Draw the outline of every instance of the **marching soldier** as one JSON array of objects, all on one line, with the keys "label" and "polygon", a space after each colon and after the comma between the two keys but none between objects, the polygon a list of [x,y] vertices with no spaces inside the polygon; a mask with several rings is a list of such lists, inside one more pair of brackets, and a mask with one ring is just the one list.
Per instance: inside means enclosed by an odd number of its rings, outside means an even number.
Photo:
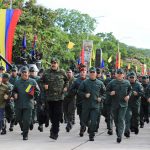
[{"label": "marching soldier", "polygon": [[40,92],[40,90],[38,86],[36,81],[30,78],[29,77],[29,72],[28,68],[24,66],[24,67],[21,68],[21,78],[18,79],[15,84],[13,92],[14,92],[16,115],[16,119],[19,123],[22,131],[23,131],[23,140],[28,140],[28,135],[29,129],[32,119],[32,110],[34,106],[34,96],[38,96]]},{"label": "marching soldier", "polygon": [[76,100],[77,114],[79,115],[80,125],[80,134],[79,132],[80,137],[83,137],[85,130],[86,132],[86,127],[82,120],[81,116],[82,112],[82,107],[83,97],[81,97],[78,93],[78,89],[80,85],[83,81],[87,79],[87,71],[86,66],[82,66],[82,68],[80,68],[80,74],[79,76],[75,81],[71,87],[70,92],[69,90],[70,95],[75,96],[76,94]]},{"label": "marching soldier", "polygon": [[79,88],[78,93],[82,98],[83,102],[82,103],[82,120],[85,125],[88,126],[89,139],[90,141],[94,141],[95,132],[97,127],[97,119],[99,115],[100,104],[99,104],[102,100],[102,98],[105,92],[105,88],[104,84],[100,80],[96,79],[96,68],[92,67],[89,70],[89,78],[82,82]]},{"label": "marching soldier", "polygon": [[9,82],[10,75],[8,73],[4,73],[2,76],[2,80],[3,84],[7,85],[8,87],[9,93],[9,97],[7,101],[6,100],[5,111],[5,115],[6,121],[4,121],[4,124],[1,134],[6,134],[6,122],[7,120],[9,124],[10,122],[10,126],[9,131],[13,131],[14,121],[15,123],[15,117],[14,119],[15,115],[14,104],[14,100],[12,96],[13,85],[10,83]]},{"label": "marching soldier", "polygon": [[55,141],[58,137],[59,129],[59,125],[62,120],[63,113],[62,108],[64,96],[64,92],[68,91],[67,90],[68,84],[68,80],[65,71],[59,68],[59,60],[56,58],[52,58],[51,61],[51,65],[50,69],[46,70],[43,76],[43,81],[46,92],[46,99],[48,107],[48,111],[51,123],[52,123],[50,131],[50,138],[54,139]]},{"label": "marching soldier", "polygon": [[6,100],[7,100],[9,96],[7,95],[9,95],[9,91],[8,86],[2,83],[2,74],[0,74],[0,133],[4,124],[4,114],[5,110]]},{"label": "marching soldier", "polygon": [[112,101],[111,102],[111,109],[112,113],[116,128],[117,138],[117,142],[120,143],[122,139],[122,135],[124,131],[124,126],[125,116],[128,105],[128,101],[130,96],[131,90],[131,86],[129,82],[130,81],[124,80],[124,73],[123,69],[118,69],[116,73],[116,79],[113,80],[108,84],[107,89],[107,94],[111,96]]},{"label": "marching soldier", "polygon": [[140,118],[140,111],[141,97],[143,93],[143,88],[141,84],[137,81],[136,74],[133,72],[132,71],[129,75],[129,80],[132,87],[132,91],[128,104],[128,106],[125,118],[126,127],[125,128],[125,132],[124,134],[126,137],[130,137],[130,127],[132,132],[133,131],[134,131],[136,135],[137,133],[138,135],[139,130]]},{"label": "marching soldier", "polygon": [[12,67],[11,71],[11,75],[9,81],[13,86],[18,79],[19,79],[18,73],[18,69],[15,65],[14,67]]},{"label": "marching soldier", "polygon": [[75,97],[71,95],[69,95],[69,91],[72,85],[75,80],[73,73],[71,69],[68,69],[67,71],[67,75],[69,82],[69,86],[67,92],[65,93],[64,102],[63,107],[64,105],[64,115],[66,118],[67,123],[66,130],[68,133],[72,128],[73,123],[73,119],[75,112],[76,105],[75,98]]},{"label": "marching soldier", "polygon": [[149,80],[147,76],[143,76],[142,79],[142,85],[144,89],[144,93],[141,98],[141,102],[140,115],[140,128],[143,128],[144,126],[144,122],[150,123],[149,122],[149,115],[148,110],[149,112],[148,108],[149,110],[148,106],[149,108],[149,104],[147,100],[146,94],[146,90],[148,86]]}]

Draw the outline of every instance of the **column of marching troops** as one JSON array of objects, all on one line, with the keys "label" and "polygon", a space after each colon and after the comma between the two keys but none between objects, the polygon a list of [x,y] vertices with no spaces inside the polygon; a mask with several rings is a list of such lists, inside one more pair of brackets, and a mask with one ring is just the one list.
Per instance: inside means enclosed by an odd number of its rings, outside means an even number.
[{"label": "column of marching troops", "polygon": [[33,67],[29,68],[25,66],[22,67],[19,72],[19,77],[17,67],[13,67],[10,74],[4,72],[5,68],[1,65],[0,70],[0,127],[1,135],[6,134],[8,124],[10,122],[9,131],[13,131],[13,126],[19,124],[22,132],[23,140],[28,140],[28,132],[33,129],[34,123],[39,123],[38,130],[43,133],[43,126],[48,127],[51,121],[50,138],[56,140],[58,137],[60,123],[66,122],[66,132],[70,132],[75,123],[75,111],[77,108],[77,115],[79,116],[80,124],[80,129],[79,133],[80,137],[84,136],[85,131],[88,131],[90,141],[94,141],[95,134],[99,128],[101,115],[104,116],[108,131],[108,135],[112,135],[114,133],[113,128],[113,121],[116,128],[117,142],[120,143],[123,135],[128,138],[130,137],[130,132],[139,133],[139,127],[143,128],[145,122],[149,124],[150,107],[149,109],[150,101],[150,85],[148,76],[140,76],[137,78],[136,72],[125,73],[123,69],[119,69],[110,74],[105,75],[108,77],[104,80],[102,76],[100,68],[91,67],[88,71],[85,66],[81,65],[79,74],[74,77],[73,71],[69,68],[65,71],[59,68],[59,60],[56,58],[52,58],[50,67],[46,70],[41,69],[38,73],[38,76]]}]

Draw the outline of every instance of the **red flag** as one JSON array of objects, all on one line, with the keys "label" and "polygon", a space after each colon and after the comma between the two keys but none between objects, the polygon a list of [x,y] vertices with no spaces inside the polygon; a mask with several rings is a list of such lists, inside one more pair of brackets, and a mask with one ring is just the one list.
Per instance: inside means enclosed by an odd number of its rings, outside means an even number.
[{"label": "red flag", "polygon": [[116,63],[115,68],[118,69],[120,68],[121,64],[121,53],[118,51],[116,55]]},{"label": "red flag", "polygon": [[83,47],[80,54],[81,62],[83,65],[84,63],[84,49]]}]

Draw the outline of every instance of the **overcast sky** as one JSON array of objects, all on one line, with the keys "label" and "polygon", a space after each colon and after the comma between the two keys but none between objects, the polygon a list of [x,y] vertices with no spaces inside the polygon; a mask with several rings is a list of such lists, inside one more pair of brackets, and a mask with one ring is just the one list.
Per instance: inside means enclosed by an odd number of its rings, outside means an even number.
[{"label": "overcast sky", "polygon": [[82,13],[86,13],[90,15],[92,17],[96,17],[98,24],[96,29],[96,33],[99,32],[113,32],[114,36],[120,41],[125,43],[129,45],[135,46],[139,48],[149,48],[150,50],[150,0],[37,0],[38,4],[40,4],[49,8],[54,9],[62,8],[71,9],[75,9],[81,12]]}]

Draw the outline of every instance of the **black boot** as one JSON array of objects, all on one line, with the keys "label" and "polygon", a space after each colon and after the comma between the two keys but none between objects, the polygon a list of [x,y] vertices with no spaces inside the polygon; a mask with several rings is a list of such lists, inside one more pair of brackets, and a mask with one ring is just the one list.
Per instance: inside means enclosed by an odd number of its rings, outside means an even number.
[{"label": "black boot", "polygon": [[5,135],[6,133],[6,129],[2,129],[1,135]]},{"label": "black boot", "polygon": [[112,135],[113,135],[113,130],[109,129],[107,133],[107,134]]},{"label": "black boot", "polygon": [[38,128],[39,131],[42,132],[43,132],[43,126],[40,125]]},{"label": "black boot", "polygon": [[94,141],[94,136],[90,136],[89,134],[89,141]]},{"label": "black boot", "polygon": [[134,128],[135,135],[136,134],[140,133],[139,132],[139,129],[138,128]]},{"label": "black boot", "polygon": [[85,130],[86,132],[86,127],[85,126],[80,128],[80,134],[79,132],[80,137],[83,137]]},{"label": "black boot", "polygon": [[28,140],[28,133],[23,133],[23,140]]},{"label": "black boot", "polygon": [[117,143],[120,143],[122,139],[120,138],[122,137],[117,137]]},{"label": "black boot", "polygon": [[126,131],[124,134],[125,137],[129,138],[130,136],[130,131]]},{"label": "black boot", "polygon": [[58,136],[59,135],[52,132],[50,134],[50,138],[56,140],[57,140]]}]

